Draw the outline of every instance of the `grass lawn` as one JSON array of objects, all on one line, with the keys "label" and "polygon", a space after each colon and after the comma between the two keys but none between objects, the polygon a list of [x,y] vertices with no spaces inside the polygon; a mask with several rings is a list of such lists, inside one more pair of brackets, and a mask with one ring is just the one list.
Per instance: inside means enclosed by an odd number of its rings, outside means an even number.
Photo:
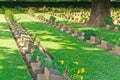
[{"label": "grass lawn", "polygon": [[[22,24],[31,34],[35,34],[36,32],[37,37],[41,42],[41,43],[50,53],[54,58],[54,59],[57,64],[58,68],[61,73],[63,72],[63,65],[68,67],[69,71],[69,76],[79,76],[81,79],[86,80],[119,80],[120,78],[120,57],[117,56],[108,52],[98,48],[92,45],[88,44],[85,42],[71,36],[56,29],[45,24],[41,23],[35,19],[25,14],[15,14],[16,18],[22,18],[18,21],[22,23]],[[65,63],[62,65],[61,65],[61,61]],[[75,80],[81,80],[79,79],[72,79]]]},{"label": "grass lawn", "polygon": [[9,29],[7,23],[6,23],[3,15],[1,13],[0,16],[0,80],[32,80],[31,76],[28,70],[26,65],[23,60],[21,54],[19,52],[15,42]]},{"label": "grass lawn", "polygon": [[[71,27],[79,31],[82,31],[83,32],[87,30],[91,30],[95,31],[96,37],[97,37],[104,40],[108,41],[110,43],[115,44],[120,46],[120,30],[119,28],[119,32],[113,32],[113,31],[98,27],[82,27],[82,24],[76,22],[70,21],[66,21],[68,20],[58,17],[56,17],[56,21],[62,24],[64,24],[68,26],[69,27]],[[34,15],[42,15],[45,17],[43,18],[49,19],[50,15],[47,13],[45,14],[41,13],[37,13]],[[120,26],[116,26],[119,27],[120,29]]]}]

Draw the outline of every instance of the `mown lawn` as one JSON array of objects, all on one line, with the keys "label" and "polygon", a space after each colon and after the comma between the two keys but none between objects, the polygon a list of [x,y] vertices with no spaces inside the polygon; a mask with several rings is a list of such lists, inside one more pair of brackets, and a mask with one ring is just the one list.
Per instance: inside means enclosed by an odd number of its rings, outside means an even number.
[{"label": "mown lawn", "polygon": [[31,76],[24,61],[23,60],[23,59],[20,53],[19,52],[15,42],[9,29],[7,23],[6,23],[3,15],[1,13],[0,16],[0,80],[32,80]]},{"label": "mown lawn", "polygon": [[[37,37],[41,43],[50,53],[54,58],[54,59],[57,64],[58,68],[61,73],[63,72],[63,66],[67,66],[69,70],[69,76],[73,76],[75,77],[79,72],[79,77],[84,80],[119,80],[120,78],[120,57],[103,50],[96,47],[92,45],[88,44],[85,42],[73,37],[54,28],[45,24],[39,22],[35,19],[25,14],[15,14],[16,18],[21,18],[19,22],[22,23],[22,24],[30,33],[34,35],[35,33],[37,36]],[[63,65],[61,63],[60,63],[62,60]],[[76,80],[78,79],[73,79]],[[79,78],[78,80],[80,80]]]},{"label": "mown lawn", "polygon": [[[120,29],[119,29],[119,31],[117,32],[113,32],[113,31],[98,27],[83,27],[82,24],[76,22],[70,21],[67,20],[59,17],[56,17],[56,21],[62,24],[64,24],[68,26],[69,27],[71,27],[79,31],[82,31],[83,32],[88,30],[92,30],[96,35],[96,37],[107,41],[110,43],[117,45],[119,45],[120,46]],[[41,13],[37,13],[34,15],[41,15],[45,17],[43,18],[49,19],[50,15],[47,13],[45,14]],[[120,26],[119,26],[116,27],[120,27]]]}]

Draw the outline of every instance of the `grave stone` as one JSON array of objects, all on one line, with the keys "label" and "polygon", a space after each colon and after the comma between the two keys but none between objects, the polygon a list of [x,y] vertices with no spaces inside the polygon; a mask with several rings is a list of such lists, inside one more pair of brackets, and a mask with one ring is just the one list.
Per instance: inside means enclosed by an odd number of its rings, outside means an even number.
[{"label": "grave stone", "polygon": [[115,27],[114,30],[116,32],[118,32],[119,28],[118,30],[118,27]]},{"label": "grave stone", "polygon": [[64,31],[67,33],[72,35],[74,33],[74,29],[68,27],[67,30],[68,31]]},{"label": "grave stone", "polygon": [[90,40],[87,40],[88,43],[95,44],[95,45],[100,43],[100,40],[93,36],[90,36]]},{"label": "grave stone", "polygon": [[77,38],[83,40],[84,40],[84,33],[81,32],[77,32]]},{"label": "grave stone", "polygon": [[30,64],[31,68],[31,69],[34,74],[34,75],[43,73],[43,67],[40,62],[33,62]]},{"label": "grave stone", "polygon": [[110,44],[106,41],[102,40],[100,45],[96,45],[99,47],[106,50],[111,50],[112,49],[112,45]]},{"label": "grave stone", "polygon": [[34,62],[31,58],[30,54],[25,54],[25,58],[28,64],[32,62]]},{"label": "grave stone", "polygon": [[53,69],[49,69],[46,67],[45,66],[44,73],[44,74],[46,78],[46,80],[63,80],[63,76],[62,76],[59,74],[58,74],[57,70]]},{"label": "grave stone", "polygon": [[67,27],[64,25],[63,25],[60,30],[64,32],[69,28]]},{"label": "grave stone", "polygon": [[44,74],[37,74],[37,80],[46,80],[46,79]]},{"label": "grave stone", "polygon": [[120,56],[120,46],[115,46],[115,49],[112,51],[111,52],[116,54]]}]

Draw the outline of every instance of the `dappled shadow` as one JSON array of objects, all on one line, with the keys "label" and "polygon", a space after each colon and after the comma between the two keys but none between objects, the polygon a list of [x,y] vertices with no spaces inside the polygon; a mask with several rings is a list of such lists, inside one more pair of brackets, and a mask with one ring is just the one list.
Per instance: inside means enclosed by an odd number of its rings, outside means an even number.
[{"label": "dappled shadow", "polygon": [[10,49],[6,47],[0,47],[0,53],[7,53],[7,49]]},{"label": "dappled shadow", "polygon": [[[91,74],[93,74],[95,75],[91,78],[95,79],[101,77],[98,75],[100,75],[104,76],[108,74],[112,76],[110,73],[106,73],[111,71],[108,70],[111,70],[111,67],[117,67],[117,65],[120,66],[118,63],[120,59],[119,57],[108,52],[95,47],[95,46],[88,44],[85,42],[71,36],[54,28],[42,23],[38,22],[22,22],[22,24],[32,35],[36,34],[40,41],[43,46],[49,51],[52,56],[54,56],[54,60],[57,62],[58,68],[62,73],[62,71],[63,69],[60,63],[60,60],[64,60],[66,65],[70,68],[70,75],[72,75],[76,73],[78,68],[80,68],[85,67],[83,68],[87,69],[85,73],[84,72],[85,78],[85,79],[89,79],[91,76]],[[73,64],[73,62],[78,62],[79,64],[77,65]],[[115,69],[115,68],[112,71],[120,70],[120,68]],[[120,75],[119,74],[117,71],[117,75]],[[112,74],[115,75],[116,75],[116,74]],[[102,76],[101,78],[103,79]]]},{"label": "dappled shadow", "polygon": [[12,35],[8,27],[7,23],[5,23],[1,22],[0,25],[0,39],[9,39],[13,36]]},{"label": "dappled shadow", "polygon": [[0,79],[3,80],[9,79],[10,80],[31,80],[31,77],[23,60],[21,55],[20,54],[17,49],[14,50],[10,48],[4,47],[0,47]]},{"label": "dappled shadow", "polygon": [[30,75],[25,64],[21,55],[19,52],[14,40],[13,41],[13,37],[11,33],[7,24],[8,23],[2,22],[0,22],[0,80],[31,80],[31,76]]}]

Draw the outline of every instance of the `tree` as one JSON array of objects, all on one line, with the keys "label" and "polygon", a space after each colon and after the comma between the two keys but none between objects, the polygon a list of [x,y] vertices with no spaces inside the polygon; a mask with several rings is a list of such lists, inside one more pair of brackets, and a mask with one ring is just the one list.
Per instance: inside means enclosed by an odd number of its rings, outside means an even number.
[{"label": "tree", "polygon": [[101,26],[103,21],[108,17],[110,17],[110,0],[92,0],[92,6],[90,16],[90,18],[87,24],[87,25],[92,26]]}]

